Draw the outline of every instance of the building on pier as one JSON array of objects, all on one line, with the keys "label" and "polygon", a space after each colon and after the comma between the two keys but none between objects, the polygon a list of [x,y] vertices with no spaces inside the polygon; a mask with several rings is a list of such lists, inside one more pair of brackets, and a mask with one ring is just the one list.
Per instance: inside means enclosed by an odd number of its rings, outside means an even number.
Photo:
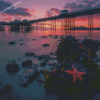
[{"label": "building on pier", "polygon": [[68,12],[68,10],[62,10],[60,15],[65,14],[69,13]]}]

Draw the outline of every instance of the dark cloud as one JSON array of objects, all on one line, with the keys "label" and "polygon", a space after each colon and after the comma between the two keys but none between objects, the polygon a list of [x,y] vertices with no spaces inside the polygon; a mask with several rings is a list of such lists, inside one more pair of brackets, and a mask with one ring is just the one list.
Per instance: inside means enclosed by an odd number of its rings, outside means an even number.
[{"label": "dark cloud", "polygon": [[74,3],[76,2],[68,3],[63,7],[66,9],[70,11],[77,11],[89,9],[100,7],[100,0],[83,0],[79,3]]},{"label": "dark cloud", "polygon": [[[1,2],[0,0],[0,11],[2,11],[8,7],[12,6],[12,3],[10,2],[6,2],[2,0]],[[13,8],[12,7],[12,9],[13,9]]]},{"label": "dark cloud", "polygon": [[50,8],[50,10],[48,11],[46,11],[46,17],[51,17],[55,15],[59,15],[61,12],[59,9],[55,8]]},{"label": "dark cloud", "polygon": [[64,8],[69,10],[72,11],[82,10],[85,9],[86,6],[83,4],[77,4],[73,2],[71,3],[67,3],[64,7]]},{"label": "dark cloud", "polygon": [[60,14],[62,12],[58,9],[56,8],[53,8],[49,9],[53,12],[55,13],[53,14]]},{"label": "dark cloud", "polygon": [[[11,4],[13,3],[2,1],[0,1],[0,12],[3,13],[1,12],[11,15],[15,15],[28,16],[32,16],[30,13],[29,9],[25,8],[20,8],[22,7],[14,9],[13,5]],[[5,11],[5,9],[6,9],[6,10]]]},{"label": "dark cloud", "polygon": [[53,13],[49,11],[46,11],[46,17],[52,17],[53,15]]},{"label": "dark cloud", "polygon": [[25,8],[15,8],[17,9],[13,9],[5,11],[5,13],[12,14],[13,15],[17,15],[28,16],[32,16],[29,11],[29,9]]}]

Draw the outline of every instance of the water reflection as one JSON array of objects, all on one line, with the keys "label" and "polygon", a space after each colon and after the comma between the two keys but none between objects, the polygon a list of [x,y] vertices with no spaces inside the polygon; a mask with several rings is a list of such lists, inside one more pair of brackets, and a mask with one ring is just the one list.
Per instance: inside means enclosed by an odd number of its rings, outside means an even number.
[{"label": "water reflection", "polygon": [[6,35],[9,35],[13,33],[21,35],[20,34],[26,35],[24,34],[31,34],[33,36],[37,36],[46,35],[44,36],[53,35],[71,35],[76,37],[77,38],[83,39],[84,38],[90,38],[94,40],[95,39],[100,40],[99,37],[100,37],[100,33],[99,35],[100,30],[95,30],[92,32],[91,33],[87,30],[74,30],[76,31],[73,30],[69,31],[71,30],[67,31],[69,30],[63,30],[61,31],[60,29],[55,31],[56,30],[40,30],[42,29],[38,30],[33,30],[32,27],[28,27],[30,26],[26,27],[26,26],[22,28],[25,30],[23,32],[21,26],[20,28],[20,32],[18,27],[18,31],[16,30],[15,32],[13,28],[11,29],[14,31],[9,31],[9,27],[5,27],[5,33],[4,31],[3,36],[6,32]]}]

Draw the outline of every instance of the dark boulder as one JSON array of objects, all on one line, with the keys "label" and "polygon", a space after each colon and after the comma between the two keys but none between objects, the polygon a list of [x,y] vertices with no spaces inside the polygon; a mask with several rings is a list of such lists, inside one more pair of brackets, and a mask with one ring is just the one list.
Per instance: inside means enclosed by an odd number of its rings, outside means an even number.
[{"label": "dark boulder", "polygon": [[32,64],[34,63],[30,60],[24,60],[22,63],[22,67],[26,67],[34,65]]},{"label": "dark boulder", "polygon": [[11,61],[7,63],[7,65],[6,69],[8,73],[13,73],[18,71],[19,70],[19,66],[13,61]]},{"label": "dark boulder", "polygon": [[58,46],[57,53],[56,51],[57,56],[57,60],[61,63],[65,58],[69,58],[68,59],[70,58],[74,60],[75,60],[79,59],[81,54],[82,54],[83,50],[82,46],[81,45],[75,38],[71,36],[67,36],[66,38],[61,37],[61,41]]},{"label": "dark boulder", "polygon": [[99,45],[98,44],[100,43],[96,43],[98,42],[91,40],[93,39],[84,39],[82,42],[82,46],[83,44],[85,48],[90,49],[94,52],[97,52],[95,51],[99,50]]}]

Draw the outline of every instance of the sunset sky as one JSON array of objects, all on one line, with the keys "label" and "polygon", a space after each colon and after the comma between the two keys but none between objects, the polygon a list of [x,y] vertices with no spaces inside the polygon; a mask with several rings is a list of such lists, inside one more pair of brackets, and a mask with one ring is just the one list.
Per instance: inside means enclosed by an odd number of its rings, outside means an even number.
[{"label": "sunset sky", "polygon": [[[7,21],[5,22],[14,21],[16,19],[21,21],[25,19],[30,20],[32,20],[42,18],[49,17],[53,16],[58,15],[60,14],[62,10],[69,10],[69,12],[76,11],[78,11],[86,9],[90,9],[94,7],[95,8],[100,7],[100,0],[0,0],[0,21]],[[79,26],[86,26],[87,28],[88,24],[88,16],[84,16],[82,17],[76,17],[75,22],[76,27]],[[94,27],[100,27],[100,17],[99,19],[100,15],[99,14],[97,15],[98,14],[94,15]],[[60,26],[61,22],[59,21],[57,21],[58,25],[58,27]]]}]

